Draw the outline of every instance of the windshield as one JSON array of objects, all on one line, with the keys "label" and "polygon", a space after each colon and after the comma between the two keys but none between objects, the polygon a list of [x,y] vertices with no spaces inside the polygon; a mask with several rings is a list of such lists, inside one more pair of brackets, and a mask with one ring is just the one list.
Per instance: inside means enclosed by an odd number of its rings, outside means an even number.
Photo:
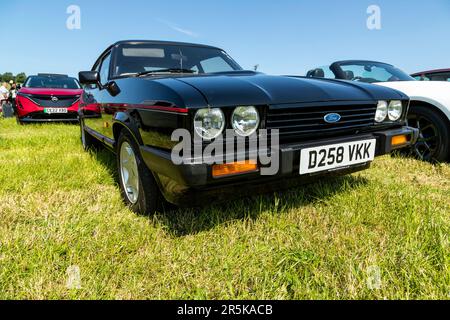
[{"label": "windshield", "polygon": [[75,78],[65,77],[53,77],[33,76],[29,77],[25,85],[26,88],[42,88],[63,89],[79,89],[81,88],[78,82]]},{"label": "windshield", "polygon": [[400,70],[390,65],[381,63],[365,62],[350,62],[352,63],[339,64],[340,71],[343,73],[341,77],[350,80],[370,83],[381,82],[404,81],[414,81],[414,79],[407,74]]},{"label": "windshield", "polygon": [[182,45],[166,45],[142,43],[144,44],[127,44],[119,46],[116,52],[115,61],[113,71],[114,76],[120,76],[150,72],[168,72],[178,70],[182,72],[199,74],[206,73],[213,73],[237,71],[242,69],[230,56],[220,49]]}]

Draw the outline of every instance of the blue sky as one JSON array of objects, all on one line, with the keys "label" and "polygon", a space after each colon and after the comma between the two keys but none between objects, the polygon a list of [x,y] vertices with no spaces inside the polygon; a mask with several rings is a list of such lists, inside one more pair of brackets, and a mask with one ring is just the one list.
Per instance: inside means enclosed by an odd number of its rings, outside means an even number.
[{"label": "blue sky", "polygon": [[[3,40],[0,52],[0,73],[11,71],[15,73],[23,71],[29,74],[40,72],[54,72],[75,75],[82,70],[89,70],[97,57],[108,45],[118,40],[129,39],[148,39],[193,42],[215,45],[224,49],[247,70],[256,64],[260,65],[260,71],[272,74],[304,74],[310,68],[343,59],[368,59],[389,62],[408,72],[420,71],[426,69],[450,67],[450,0],[401,0],[397,1],[381,0],[282,0],[278,1],[254,0],[176,0],[162,1],[158,0],[96,1],[78,0],[30,0],[12,1],[1,0],[0,12]],[[66,29],[67,7],[72,4],[81,7],[81,30],[70,30]],[[369,5],[378,5],[381,10],[381,30],[369,30],[366,26],[368,15],[366,11]]]}]

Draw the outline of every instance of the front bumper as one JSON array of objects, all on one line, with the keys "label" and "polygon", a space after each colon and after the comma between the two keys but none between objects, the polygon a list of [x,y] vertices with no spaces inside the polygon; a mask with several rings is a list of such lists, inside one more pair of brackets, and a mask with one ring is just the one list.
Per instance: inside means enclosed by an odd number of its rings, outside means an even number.
[{"label": "front bumper", "polygon": [[75,122],[79,121],[79,119],[78,112],[74,112],[70,111],[68,113],[60,114],[49,114],[43,112],[43,111],[41,112],[35,112],[29,113],[24,116],[19,116],[18,119],[20,122],[29,123],[55,122]]},{"label": "front bumper", "polygon": [[[145,146],[141,147],[141,153],[145,162],[154,175],[166,200],[172,203],[182,206],[194,206],[208,203],[213,199],[218,202],[238,197],[257,194],[263,192],[273,191],[292,187],[300,184],[312,182],[322,176],[339,176],[363,170],[370,167],[370,162],[364,163],[312,174],[299,175],[300,155],[301,149],[368,139],[377,139],[375,156],[388,154],[397,149],[409,146],[415,143],[418,137],[418,130],[410,127],[401,127],[401,128],[344,137],[306,142],[281,145],[278,151],[280,158],[278,174],[271,176],[263,176],[256,172],[217,179],[212,176],[212,166],[204,163],[200,163],[176,165],[172,162],[170,152]],[[408,139],[404,145],[392,146],[392,136],[407,135]]]}]

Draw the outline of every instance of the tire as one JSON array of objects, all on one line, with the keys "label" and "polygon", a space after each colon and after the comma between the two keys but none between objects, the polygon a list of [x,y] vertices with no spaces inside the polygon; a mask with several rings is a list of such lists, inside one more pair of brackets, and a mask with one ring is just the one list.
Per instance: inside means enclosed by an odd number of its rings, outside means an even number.
[{"label": "tire", "polygon": [[80,123],[81,136],[80,137],[83,148],[85,151],[92,150],[99,150],[101,147],[101,143],[95,138],[85,130],[84,123],[80,118],[79,124]]},{"label": "tire", "polygon": [[117,168],[121,193],[124,200],[128,207],[137,214],[146,215],[151,215],[155,213],[161,202],[162,197],[152,173],[145,164],[140,153],[139,147],[137,143],[130,133],[123,129],[120,135],[117,143],[116,150]]},{"label": "tire", "polygon": [[410,154],[416,158],[424,161],[435,162],[444,162],[450,160],[450,127],[449,120],[445,118],[440,114],[429,107],[425,106],[411,106],[408,116],[408,125],[420,130],[418,142],[409,150]]}]

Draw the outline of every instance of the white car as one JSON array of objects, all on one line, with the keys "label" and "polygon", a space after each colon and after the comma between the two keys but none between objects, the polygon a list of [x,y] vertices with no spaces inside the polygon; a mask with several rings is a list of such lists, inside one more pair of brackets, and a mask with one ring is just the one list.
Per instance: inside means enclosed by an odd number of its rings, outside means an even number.
[{"label": "white car", "polygon": [[411,151],[411,153],[422,160],[443,162],[450,160],[450,82],[446,81],[418,81],[402,71],[389,64],[374,61],[352,60],[335,62],[329,66],[316,68],[311,70],[307,73],[307,77],[321,77],[334,79],[364,82],[383,86],[399,90],[409,96],[411,100],[408,116],[408,125],[420,129],[420,135],[418,141]]}]

